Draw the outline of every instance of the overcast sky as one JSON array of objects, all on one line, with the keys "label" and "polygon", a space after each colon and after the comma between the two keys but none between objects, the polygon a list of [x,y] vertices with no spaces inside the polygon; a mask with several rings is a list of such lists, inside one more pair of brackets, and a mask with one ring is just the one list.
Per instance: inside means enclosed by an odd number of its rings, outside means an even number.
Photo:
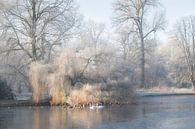
[{"label": "overcast sky", "polygon": [[[86,19],[90,19],[98,22],[102,22],[108,25],[111,25],[111,19],[113,15],[112,5],[115,0],[77,0],[77,1],[80,6],[80,10]],[[161,2],[164,7],[166,11],[166,18],[168,22],[168,29],[180,18],[182,17],[195,15],[195,0],[161,0]],[[163,36],[167,37],[166,35]]]}]

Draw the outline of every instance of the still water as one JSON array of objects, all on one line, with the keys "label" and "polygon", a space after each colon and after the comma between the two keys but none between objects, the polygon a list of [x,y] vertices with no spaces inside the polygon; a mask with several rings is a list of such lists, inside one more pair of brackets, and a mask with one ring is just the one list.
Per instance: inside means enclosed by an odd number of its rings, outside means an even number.
[{"label": "still water", "polygon": [[0,108],[0,129],[195,129],[195,96],[190,96],[174,96],[142,97],[138,98],[138,104],[134,105],[118,106],[106,107],[102,110],[78,109],[66,109],[59,107],[29,107],[7,108]]}]

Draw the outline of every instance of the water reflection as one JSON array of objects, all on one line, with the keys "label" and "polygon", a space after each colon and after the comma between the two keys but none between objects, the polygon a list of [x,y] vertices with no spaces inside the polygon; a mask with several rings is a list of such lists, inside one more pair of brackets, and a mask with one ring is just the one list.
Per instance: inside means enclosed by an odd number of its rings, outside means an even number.
[{"label": "water reflection", "polygon": [[49,111],[49,129],[65,129],[67,124],[66,122],[68,121],[68,114],[67,110],[66,110],[63,108],[51,108]]},{"label": "water reflection", "polygon": [[0,109],[0,127],[1,129],[5,129],[9,127],[8,126],[7,122],[8,122],[12,123],[13,121],[14,115],[14,111],[8,111],[10,112],[5,111],[8,109],[4,110],[6,109]]},{"label": "water reflection", "polygon": [[150,98],[141,98],[138,105],[133,105],[121,106],[107,107],[102,110],[78,109],[68,109],[57,107],[52,107],[36,108],[31,107],[15,108],[0,108],[0,129],[157,129],[166,129],[189,128],[195,126],[195,96],[186,96],[184,97],[166,97],[162,98],[158,97]]},{"label": "water reflection", "polygon": [[32,120],[33,118],[32,123],[33,121],[32,125],[32,129],[40,129],[40,119],[41,121],[40,116],[40,111],[37,109],[33,111],[33,115]]},{"label": "water reflection", "polygon": [[84,110],[77,110],[73,111],[70,111],[68,115],[68,116],[72,122],[73,127],[75,128],[82,127],[80,128],[90,129],[102,123],[102,111],[98,111]]}]

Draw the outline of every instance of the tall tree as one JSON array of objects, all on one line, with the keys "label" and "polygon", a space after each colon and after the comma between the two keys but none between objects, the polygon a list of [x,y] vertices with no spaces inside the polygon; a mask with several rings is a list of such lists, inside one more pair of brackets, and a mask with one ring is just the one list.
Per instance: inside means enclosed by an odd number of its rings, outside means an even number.
[{"label": "tall tree", "polygon": [[134,34],[138,37],[140,45],[140,50],[141,58],[140,56],[141,66],[141,85],[139,86],[144,87],[145,85],[145,47],[146,39],[148,39],[151,35],[153,33],[161,29],[163,29],[164,25],[165,22],[163,13],[152,13],[153,9],[155,9],[151,7],[157,7],[159,4],[158,0],[116,0],[115,4],[114,5],[114,12],[116,16],[115,15],[114,21],[115,23],[121,25],[125,25],[123,24],[129,25],[130,30],[128,31],[132,34]]},{"label": "tall tree", "polygon": [[21,51],[27,55],[31,61],[42,60],[49,60],[50,58],[51,52],[54,47],[55,46],[59,45],[70,36],[73,32],[72,30],[76,27],[78,19],[76,11],[76,7],[74,1],[75,0],[18,0],[12,8],[5,10],[1,10],[1,14],[4,20],[0,24],[2,35],[4,40],[6,39],[7,50],[3,50],[7,52],[12,52]]},{"label": "tall tree", "polygon": [[106,32],[106,28],[104,24],[102,23],[100,23],[90,20],[85,23],[84,24],[83,28],[81,32],[83,34],[81,34],[83,38],[83,40],[87,40],[82,42],[87,42],[84,44],[88,44],[89,46],[97,48],[98,46],[99,45],[100,45],[103,39],[104,37],[105,39]]},{"label": "tall tree", "polygon": [[[59,46],[60,46],[72,37],[75,33],[79,25],[80,19],[77,12],[77,6],[74,0],[1,0],[0,5],[7,5],[0,8],[0,35],[1,42],[0,47],[1,69],[1,73],[6,79],[12,86],[17,92],[18,87],[24,86],[25,87],[30,85],[29,81],[28,72],[29,64],[35,61],[42,61],[47,62],[51,61],[51,57],[55,54],[56,50],[59,50]],[[13,3],[9,5],[9,1],[13,1]]]},{"label": "tall tree", "polygon": [[185,17],[187,18],[182,18],[181,20],[177,22],[175,32],[175,38],[177,42],[178,42],[180,47],[183,52],[186,62],[186,63],[188,67],[188,78],[189,76],[192,83],[192,87],[194,91],[195,89],[195,77],[194,73],[195,69],[195,17]]}]

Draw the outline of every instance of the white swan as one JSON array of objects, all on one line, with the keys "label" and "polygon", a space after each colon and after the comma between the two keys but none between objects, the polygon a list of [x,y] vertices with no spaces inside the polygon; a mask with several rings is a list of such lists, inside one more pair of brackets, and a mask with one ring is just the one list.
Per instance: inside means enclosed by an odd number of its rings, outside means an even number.
[{"label": "white swan", "polygon": [[105,107],[102,105],[95,104],[97,105],[91,105],[88,107],[92,110],[99,109],[103,109]]}]

